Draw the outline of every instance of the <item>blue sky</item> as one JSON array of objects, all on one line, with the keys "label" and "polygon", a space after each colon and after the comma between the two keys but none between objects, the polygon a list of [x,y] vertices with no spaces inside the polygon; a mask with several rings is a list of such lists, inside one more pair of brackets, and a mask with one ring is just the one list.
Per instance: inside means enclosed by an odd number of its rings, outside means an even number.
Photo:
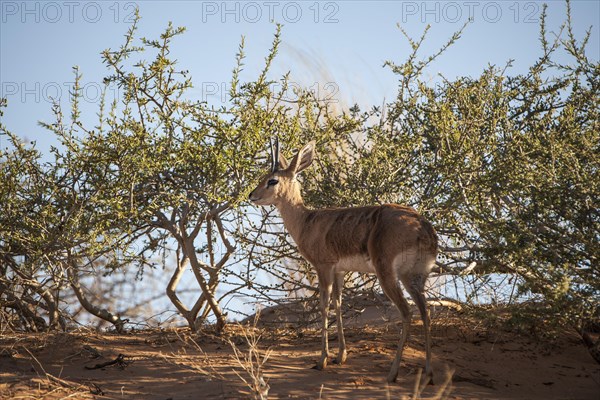
[{"label": "blue sky", "polygon": [[[289,70],[296,85],[313,87],[322,96],[334,95],[344,104],[378,105],[395,97],[396,81],[390,70],[381,68],[385,60],[403,61],[411,49],[397,27],[399,22],[412,37],[418,38],[427,24],[432,26],[422,54],[429,54],[443,44],[469,17],[473,18],[460,41],[435,63],[429,72],[433,76],[439,72],[450,78],[462,75],[477,76],[488,63],[502,65],[509,59],[515,59],[513,71],[521,72],[539,56],[539,19],[543,2],[532,1],[228,1],[0,1],[0,95],[8,98],[9,106],[3,120],[10,130],[35,142],[45,152],[53,141],[52,135],[37,126],[37,120],[52,121],[50,97],[60,97],[63,107],[68,107],[68,89],[73,79],[71,67],[78,64],[83,75],[84,99],[84,119],[94,122],[99,98],[98,93],[102,79],[108,72],[101,62],[100,51],[120,46],[135,7],[139,7],[141,15],[140,34],[149,38],[157,37],[171,20],[175,26],[186,26],[188,31],[175,42],[173,53],[182,68],[190,69],[195,87],[189,96],[217,103],[226,101],[224,89],[229,81],[240,37],[246,36],[246,68],[242,78],[251,79],[258,73],[271,43],[275,27],[271,19],[283,24],[283,45],[273,70],[273,79]],[[572,7],[577,36],[582,37],[586,29],[593,25],[589,48],[589,58],[600,59],[600,1],[574,0]],[[564,19],[566,7],[564,1],[548,1],[548,31],[556,31]]]}]

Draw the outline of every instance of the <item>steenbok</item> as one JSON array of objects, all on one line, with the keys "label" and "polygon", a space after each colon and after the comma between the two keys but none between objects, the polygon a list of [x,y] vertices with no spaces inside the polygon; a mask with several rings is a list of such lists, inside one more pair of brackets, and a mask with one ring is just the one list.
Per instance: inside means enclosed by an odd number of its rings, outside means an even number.
[{"label": "steenbok", "polygon": [[411,319],[411,311],[402,291],[401,282],[415,302],[423,321],[425,336],[426,360],[426,376],[432,380],[430,330],[430,323],[424,292],[424,284],[436,260],[438,241],[433,226],[412,208],[395,204],[346,208],[310,209],[304,206],[297,175],[310,166],[315,156],[315,145],[313,141],[301,148],[289,163],[279,152],[279,142],[271,151],[273,160],[271,170],[250,194],[250,200],[259,205],[275,205],[279,211],[285,226],[294,240],[301,254],[314,268],[318,276],[322,319],[322,353],[317,365],[318,370],[325,368],[328,360],[328,306],[333,291],[337,320],[339,351],[336,362],[340,364],[346,360],[347,355],[340,307],[345,273],[352,271],[376,274],[383,291],[398,308],[402,319],[402,332],[397,351],[388,376],[388,382],[394,382],[398,375],[403,349],[409,334]]}]

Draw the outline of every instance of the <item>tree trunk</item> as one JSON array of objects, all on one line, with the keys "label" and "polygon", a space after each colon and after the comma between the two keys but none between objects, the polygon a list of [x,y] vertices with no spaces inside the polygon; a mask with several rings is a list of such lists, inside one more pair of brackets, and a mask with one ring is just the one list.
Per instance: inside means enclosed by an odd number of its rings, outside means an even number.
[{"label": "tree trunk", "polygon": [[216,330],[221,331],[226,324],[226,319],[215,297],[216,284],[212,289],[207,283],[202,273],[202,264],[198,259],[195,252],[195,248],[192,240],[187,237],[183,244],[183,250],[186,256],[189,258],[192,270],[201,288],[204,297],[217,321],[216,324]]},{"label": "tree trunk", "polygon": [[89,302],[84,293],[80,285],[77,272],[74,267],[68,266],[66,269],[70,284],[75,294],[83,308],[91,314],[114,325],[117,332],[123,334],[125,321],[120,319],[119,315],[114,315],[109,311],[98,307]]},{"label": "tree trunk", "polygon": [[197,329],[196,324],[196,318],[204,303],[204,295],[200,296],[190,311],[179,298],[176,292],[176,288],[184,272],[188,260],[187,256],[180,260],[179,251],[177,251],[177,266],[166,288],[166,294],[172,303],[186,320],[192,332],[196,332]]}]

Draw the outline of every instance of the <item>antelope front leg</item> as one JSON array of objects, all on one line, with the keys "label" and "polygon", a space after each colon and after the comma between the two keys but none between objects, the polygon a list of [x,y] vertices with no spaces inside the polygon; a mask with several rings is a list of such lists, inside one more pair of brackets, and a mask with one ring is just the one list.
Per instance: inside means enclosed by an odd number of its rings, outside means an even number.
[{"label": "antelope front leg", "polygon": [[334,303],[335,308],[336,312],[337,326],[338,336],[338,344],[339,348],[337,357],[334,362],[337,364],[342,364],[346,361],[347,355],[345,339],[343,326],[341,306],[342,298],[342,294],[344,286],[344,272],[340,273],[335,273],[335,280],[333,289]]},{"label": "antelope front leg", "polygon": [[329,353],[328,346],[328,311],[332,287],[332,279],[324,274],[319,274],[320,305],[320,308],[322,320],[322,348],[321,357],[316,366],[318,370],[324,369],[327,365]]}]

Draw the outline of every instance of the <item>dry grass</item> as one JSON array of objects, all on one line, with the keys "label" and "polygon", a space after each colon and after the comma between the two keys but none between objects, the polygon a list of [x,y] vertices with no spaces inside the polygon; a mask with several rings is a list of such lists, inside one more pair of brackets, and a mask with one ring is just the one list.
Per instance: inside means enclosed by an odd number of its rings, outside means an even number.
[{"label": "dry grass", "polygon": [[102,394],[97,387],[84,385],[64,379],[48,373],[42,364],[27,347],[21,346],[22,350],[29,355],[32,367],[36,372],[38,377],[30,379],[30,385],[34,391],[29,394],[16,394],[12,399],[44,399],[57,397],[63,399],[76,398],[74,399],[93,398],[93,394]]},{"label": "dry grass", "polygon": [[[223,376],[215,365],[215,360],[206,353],[190,333],[184,333],[174,330],[173,333],[177,342],[182,345],[167,354],[161,354],[163,360],[167,363],[191,370],[199,374],[207,380],[219,379],[223,379]],[[172,343],[169,339],[165,338],[167,343]]]},{"label": "dry grass", "polygon": [[255,316],[253,325],[248,327],[242,327],[242,336],[247,347],[245,351],[240,349],[232,340],[227,340],[233,352],[233,356],[237,364],[244,372],[244,374],[234,371],[237,375],[251,391],[255,399],[264,400],[268,399],[268,394],[270,387],[264,376],[264,372],[266,364],[273,350],[269,349],[264,351],[259,348],[259,343],[262,336],[257,326],[258,321],[260,317],[260,311]]}]

